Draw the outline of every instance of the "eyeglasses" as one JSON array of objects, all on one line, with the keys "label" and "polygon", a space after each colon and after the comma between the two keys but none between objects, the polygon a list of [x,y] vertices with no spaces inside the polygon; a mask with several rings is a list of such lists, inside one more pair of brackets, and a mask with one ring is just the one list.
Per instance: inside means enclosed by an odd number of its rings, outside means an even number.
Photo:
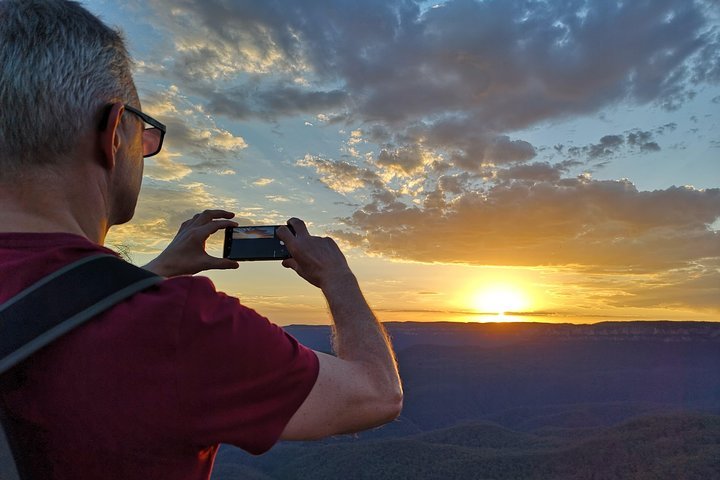
[{"label": "eyeglasses", "polygon": [[126,104],[124,106],[126,110],[140,117],[143,121],[152,126],[143,130],[143,157],[150,157],[160,152],[166,131],[166,126],[160,122],[137,109],[136,109]]}]

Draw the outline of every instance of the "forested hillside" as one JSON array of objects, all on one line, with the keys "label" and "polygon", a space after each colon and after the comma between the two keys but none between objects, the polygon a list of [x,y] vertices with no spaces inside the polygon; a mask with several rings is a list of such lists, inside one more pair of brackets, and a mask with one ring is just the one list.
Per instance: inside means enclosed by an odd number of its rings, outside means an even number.
[{"label": "forested hillside", "polygon": [[[398,479],[439,478],[499,479],[720,479],[720,325],[710,323],[674,324],[665,322],[582,325],[514,324],[508,325],[390,324],[396,346],[407,399],[401,419],[377,430],[318,442],[282,443],[263,456],[253,457],[226,445],[219,454],[213,479],[378,478]],[[290,327],[291,332],[303,342],[322,350],[330,332],[324,327]]]}]

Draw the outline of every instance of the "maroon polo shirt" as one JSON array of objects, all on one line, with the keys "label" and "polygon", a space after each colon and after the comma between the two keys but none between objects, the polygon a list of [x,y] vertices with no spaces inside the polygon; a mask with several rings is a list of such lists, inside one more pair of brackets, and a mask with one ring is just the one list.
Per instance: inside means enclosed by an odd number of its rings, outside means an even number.
[{"label": "maroon polo shirt", "polygon": [[[208,479],[219,443],[233,444],[255,455],[265,452],[277,442],[284,427],[308,395],[318,377],[318,357],[277,326],[231,297],[216,291],[211,281],[204,277],[182,276],[167,280],[124,301],[39,352],[18,367],[0,399],[17,426],[23,454],[38,479]],[[112,252],[73,234],[0,233],[0,304],[49,273],[84,256]],[[82,296],[84,285],[75,285],[72,294]]]}]

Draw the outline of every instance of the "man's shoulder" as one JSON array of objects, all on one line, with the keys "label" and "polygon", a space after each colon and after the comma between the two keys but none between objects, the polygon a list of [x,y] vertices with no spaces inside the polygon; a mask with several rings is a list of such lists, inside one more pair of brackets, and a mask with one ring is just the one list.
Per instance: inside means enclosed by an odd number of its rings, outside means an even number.
[{"label": "man's shoulder", "polygon": [[183,275],[164,279],[157,286],[160,292],[168,292],[197,295],[213,295],[218,293],[212,280],[206,276],[198,275],[193,276],[187,275]]},{"label": "man's shoulder", "polygon": [[278,328],[268,319],[251,308],[241,303],[239,299],[218,290],[211,279],[200,275],[194,276],[180,276],[169,278],[138,294],[124,305],[133,312],[151,315],[171,316],[179,320],[185,329],[206,328],[211,326],[236,330],[241,324],[243,329],[255,330],[259,329]]},{"label": "man's shoulder", "polygon": [[46,277],[83,258],[100,254],[115,254],[110,250],[95,244],[80,236],[66,233],[42,233],[15,232],[11,233],[0,233],[0,293],[0,303]]},{"label": "man's shoulder", "polygon": [[157,284],[144,292],[148,295],[160,297],[172,297],[176,299],[181,299],[187,303],[210,301],[223,301],[225,302],[235,300],[224,293],[217,290],[215,285],[211,279],[205,276],[198,275],[194,276],[186,275],[168,278]]},{"label": "man's shoulder", "polygon": [[150,307],[154,305],[159,308],[163,308],[163,305],[174,305],[181,308],[184,316],[196,314],[209,310],[227,309],[233,309],[234,304],[239,306],[239,302],[223,293],[218,292],[212,280],[204,276],[179,276],[168,278],[136,295],[135,298],[136,302],[145,307]]}]

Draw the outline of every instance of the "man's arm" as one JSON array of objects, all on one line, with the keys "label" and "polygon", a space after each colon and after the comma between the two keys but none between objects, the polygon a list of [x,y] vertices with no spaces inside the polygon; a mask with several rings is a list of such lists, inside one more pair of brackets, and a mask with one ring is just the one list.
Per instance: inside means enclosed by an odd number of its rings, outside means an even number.
[{"label": "man's arm", "polygon": [[284,429],[281,438],[288,440],[310,440],[336,434],[355,432],[389,422],[399,415],[402,407],[403,393],[395,359],[389,339],[367,304],[356,280],[340,250],[332,239],[310,236],[304,223],[296,218],[287,222],[295,229],[295,236],[285,227],[278,229],[278,237],[285,242],[293,258],[283,261],[283,265],[294,270],[307,281],[320,288],[327,300],[334,323],[336,357],[316,351],[320,366],[318,378],[311,392]]}]

